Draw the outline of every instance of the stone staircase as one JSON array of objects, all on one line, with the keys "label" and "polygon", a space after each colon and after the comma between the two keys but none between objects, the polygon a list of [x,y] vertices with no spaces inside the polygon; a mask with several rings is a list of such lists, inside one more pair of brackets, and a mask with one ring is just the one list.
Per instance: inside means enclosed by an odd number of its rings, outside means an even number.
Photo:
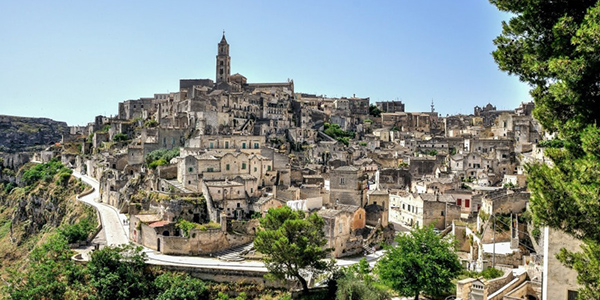
[{"label": "stone staircase", "polygon": [[182,183],[181,183],[176,180],[165,180],[166,182],[184,193],[194,193],[194,192],[184,187]]},{"label": "stone staircase", "polygon": [[218,258],[219,260],[228,261],[240,261],[244,260],[244,259],[243,255],[247,253],[253,249],[254,247],[253,242],[233,248],[221,251],[214,254],[212,255]]}]

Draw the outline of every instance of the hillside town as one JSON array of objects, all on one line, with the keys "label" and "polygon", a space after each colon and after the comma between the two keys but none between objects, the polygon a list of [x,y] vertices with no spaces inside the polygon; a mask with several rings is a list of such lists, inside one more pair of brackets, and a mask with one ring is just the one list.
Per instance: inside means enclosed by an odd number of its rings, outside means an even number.
[{"label": "hillside town", "polygon": [[[468,270],[479,271],[492,267],[503,270],[505,274],[496,279],[468,278],[457,282],[456,299],[541,299],[542,285],[548,294],[578,289],[575,277],[554,256],[564,246],[577,249],[579,243],[561,232],[534,226],[527,210],[530,196],[525,173],[528,163],[550,163],[544,155],[545,141],[551,138],[532,115],[534,103],[524,103],[512,110],[499,110],[490,103],[474,107],[472,113],[443,116],[437,113],[433,101],[430,111],[414,112],[401,101],[374,102],[364,95],[335,98],[295,91],[293,79],[272,83],[256,83],[239,73],[230,74],[235,67],[229,54],[229,45],[224,33],[217,47],[215,79],[179,79],[179,91],[121,101],[112,116],[98,116],[86,126],[71,126],[63,136],[63,144],[80,144],[80,149],[66,149],[56,146],[36,154],[35,159],[44,162],[60,154],[62,164],[98,180],[100,200],[126,215],[130,241],[166,255],[203,256],[232,261],[261,258],[251,245],[259,226],[258,220],[270,209],[285,206],[322,217],[330,256],[336,258],[361,256],[375,252],[412,228],[432,226],[440,236],[455,236],[460,263]],[[565,271],[548,273],[548,267]]]}]

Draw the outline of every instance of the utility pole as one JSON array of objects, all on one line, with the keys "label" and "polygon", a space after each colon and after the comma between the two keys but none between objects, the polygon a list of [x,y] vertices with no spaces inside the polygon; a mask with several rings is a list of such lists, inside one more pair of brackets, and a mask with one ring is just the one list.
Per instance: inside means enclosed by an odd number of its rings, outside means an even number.
[{"label": "utility pole", "polygon": [[492,268],[495,268],[495,230],[496,232],[495,223],[495,217],[493,201],[492,199],[492,208],[493,226],[493,251],[492,264]]}]

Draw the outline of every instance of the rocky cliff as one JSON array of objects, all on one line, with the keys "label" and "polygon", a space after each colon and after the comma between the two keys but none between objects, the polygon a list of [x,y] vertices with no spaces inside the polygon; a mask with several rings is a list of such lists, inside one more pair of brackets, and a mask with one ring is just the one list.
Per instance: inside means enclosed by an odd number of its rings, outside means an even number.
[{"label": "rocky cliff", "polygon": [[31,249],[36,245],[44,242],[45,237],[59,227],[68,224],[73,224],[90,215],[95,219],[95,212],[81,203],[75,200],[75,195],[81,193],[86,187],[83,183],[70,175],[62,181],[60,173],[55,174],[50,171],[44,171],[43,177],[34,182],[24,185],[22,176],[28,170],[37,164],[29,163],[17,170],[0,166],[0,173],[6,175],[0,181],[0,277],[4,278],[7,274],[7,268],[23,266]]},{"label": "rocky cliff", "polygon": [[0,152],[6,152],[13,153],[18,152],[42,150],[48,146],[61,141],[62,136],[69,134],[69,129],[66,122],[55,121],[47,118],[32,118],[13,116],[0,115]]}]

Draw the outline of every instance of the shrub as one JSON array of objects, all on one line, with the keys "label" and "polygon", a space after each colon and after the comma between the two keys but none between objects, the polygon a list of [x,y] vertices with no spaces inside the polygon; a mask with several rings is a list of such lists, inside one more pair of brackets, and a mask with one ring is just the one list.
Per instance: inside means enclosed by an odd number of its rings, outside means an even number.
[{"label": "shrub", "polygon": [[488,280],[500,277],[504,274],[501,270],[491,267],[482,271],[480,274],[482,276],[486,279]]},{"label": "shrub", "polygon": [[[179,149],[177,148],[175,149],[170,150],[162,149],[158,149],[151,152],[146,155],[145,160],[147,165],[151,168],[155,168],[160,165],[164,165],[169,164],[170,161],[175,157],[179,156]],[[162,159],[165,161],[159,163],[155,163],[153,166],[152,163]]]},{"label": "shrub", "polygon": [[159,166],[166,165],[168,165],[168,163],[164,158],[160,158],[159,160],[154,161],[149,164],[149,166],[151,169],[155,169]]},{"label": "shrub", "polygon": [[540,232],[539,226],[538,228],[537,226],[533,228],[531,234],[532,232],[532,235],[536,241],[538,241],[541,235],[541,230]]},{"label": "shrub", "polygon": [[183,234],[185,237],[189,237],[189,231],[192,229],[200,228],[201,225],[197,223],[188,221],[184,219],[180,219],[176,224],[176,227],[182,230]]},{"label": "shrub", "polygon": [[59,173],[67,173],[70,175],[72,171],[64,166],[58,159],[54,158],[47,163],[39,164],[34,165],[23,173],[22,178],[22,182],[26,185],[31,186],[37,182],[42,179],[47,182],[51,182],[52,178]]},{"label": "shrub", "polygon": [[155,119],[151,119],[144,122],[144,127],[154,127],[158,126],[158,121],[154,120]]},{"label": "shrub", "polygon": [[116,143],[117,142],[125,141],[129,139],[128,135],[123,133],[118,133],[114,135],[113,139]]},{"label": "shrub", "polygon": [[58,174],[58,177],[56,183],[58,185],[66,186],[66,185],[71,177],[71,173],[69,172],[60,171],[62,172]]},{"label": "shrub", "polygon": [[4,194],[9,194],[15,187],[15,185],[11,182],[7,183],[4,187],[3,192],[4,190]]},{"label": "shrub", "polygon": [[563,148],[564,146],[564,141],[562,140],[555,139],[551,140],[544,140],[539,142],[538,145],[539,147],[556,148]]},{"label": "shrub", "polygon": [[75,243],[81,241],[85,241],[94,228],[94,224],[88,217],[78,223],[70,225],[65,225],[58,229],[59,234],[63,235],[67,239],[68,243]]}]

